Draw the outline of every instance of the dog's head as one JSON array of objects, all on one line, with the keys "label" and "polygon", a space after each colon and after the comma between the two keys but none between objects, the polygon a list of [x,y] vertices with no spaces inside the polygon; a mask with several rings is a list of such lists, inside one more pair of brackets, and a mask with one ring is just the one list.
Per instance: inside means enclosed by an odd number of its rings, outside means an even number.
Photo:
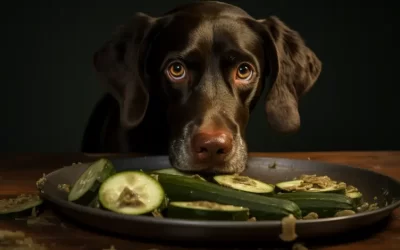
[{"label": "dog's head", "polygon": [[228,173],[240,172],[245,169],[247,158],[247,149],[244,136],[250,113],[263,91],[265,79],[269,78],[272,84],[265,101],[265,108],[268,121],[272,129],[285,133],[294,132],[300,127],[300,118],[298,108],[299,98],[313,86],[321,71],[321,63],[314,53],[307,47],[299,34],[287,26],[275,16],[260,20],[254,19],[241,9],[225,3],[204,1],[185,5],[156,18],[142,13],[136,14],[131,21],[119,28],[111,40],[106,43],[94,56],[94,64],[97,71],[103,78],[109,90],[120,103],[121,123],[125,128],[132,128],[138,125],[144,118],[150,98],[159,98],[165,105],[165,114],[168,118],[170,134],[170,160],[173,166],[181,170],[194,171]]}]

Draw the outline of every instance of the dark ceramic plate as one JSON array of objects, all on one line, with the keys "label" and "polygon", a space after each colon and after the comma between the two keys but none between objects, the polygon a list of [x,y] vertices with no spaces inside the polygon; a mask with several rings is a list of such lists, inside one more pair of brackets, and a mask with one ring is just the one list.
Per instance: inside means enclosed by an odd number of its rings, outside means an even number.
[{"label": "dark ceramic plate", "polygon": [[[42,197],[55,205],[57,210],[72,219],[95,229],[130,236],[154,240],[181,241],[223,242],[246,241],[277,241],[281,232],[281,221],[239,222],[209,221],[193,221],[150,217],[152,216],[129,216],[78,205],[68,202],[65,193],[57,189],[57,184],[73,183],[76,179],[85,169],[88,165],[81,165],[63,168],[48,174]],[[368,202],[375,202],[374,197],[381,208],[377,210],[346,217],[298,221],[296,225],[296,231],[300,238],[307,239],[316,237],[331,236],[336,233],[340,233],[361,228],[377,222],[389,216],[393,210],[400,205],[400,183],[392,178],[367,170],[346,166],[312,161],[255,157],[249,159],[248,167],[244,174],[270,183],[274,183],[291,179],[302,174],[328,175],[333,179],[339,180],[358,187]],[[155,157],[129,158],[112,160],[118,171],[133,169],[160,169],[170,167],[167,157]],[[267,167],[276,162],[276,168]]]}]

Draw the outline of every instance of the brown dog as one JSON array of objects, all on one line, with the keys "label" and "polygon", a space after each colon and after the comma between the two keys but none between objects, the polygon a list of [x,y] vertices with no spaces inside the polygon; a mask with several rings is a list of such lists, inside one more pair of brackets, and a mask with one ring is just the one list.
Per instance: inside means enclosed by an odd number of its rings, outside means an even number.
[{"label": "brown dog", "polygon": [[272,128],[283,133],[296,132],[300,126],[300,117],[298,109],[299,100],[313,85],[321,72],[321,63],[311,49],[307,47],[299,34],[287,26],[276,17],[269,17],[258,21],[239,8],[225,3],[210,1],[204,1],[185,5],[171,11],[160,17],[152,17],[142,13],[136,14],[131,21],[120,27],[111,39],[94,56],[95,68],[109,92],[96,107],[86,130],[83,145],[83,152],[141,152],[153,154],[168,154],[173,167],[182,170],[221,173],[238,173],[245,169],[247,158],[247,149],[244,137],[250,113],[258,100],[268,78],[272,85],[268,91],[265,104],[266,115]]}]

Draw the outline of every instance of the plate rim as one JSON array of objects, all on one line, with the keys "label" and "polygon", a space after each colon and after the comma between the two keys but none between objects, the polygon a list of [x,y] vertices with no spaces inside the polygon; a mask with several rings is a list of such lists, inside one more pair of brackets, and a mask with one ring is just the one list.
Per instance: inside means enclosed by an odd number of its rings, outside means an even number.
[{"label": "plate rim", "polygon": [[[279,226],[281,225],[281,220],[272,220],[258,221],[255,223],[252,221],[214,221],[192,220],[169,218],[164,217],[162,218],[140,215],[133,215],[116,213],[111,211],[97,209],[73,203],[48,194],[41,190],[40,196],[49,201],[65,209],[71,209],[77,212],[103,217],[112,217],[121,220],[143,223],[149,223],[168,226],[182,226],[225,229],[234,227],[243,229],[250,228],[261,228]],[[306,220],[296,220],[296,226],[312,224],[324,224],[332,222],[357,220],[358,219],[365,216],[384,213],[386,212],[390,214],[400,206],[400,199],[387,206],[378,209],[357,214],[351,216],[323,218]],[[275,157],[252,156],[248,160],[287,160],[301,162],[311,162],[314,164],[326,164],[358,169],[364,171],[387,178],[396,183],[400,186],[400,181],[394,178],[384,174],[376,172],[372,170],[350,165],[333,163],[314,160],[309,160]],[[169,156],[160,155],[158,156],[122,157],[110,158],[110,161],[141,159],[152,159],[156,158],[165,160]],[[59,168],[47,174],[46,173],[46,178],[56,174],[66,168],[74,167],[74,165]]]}]

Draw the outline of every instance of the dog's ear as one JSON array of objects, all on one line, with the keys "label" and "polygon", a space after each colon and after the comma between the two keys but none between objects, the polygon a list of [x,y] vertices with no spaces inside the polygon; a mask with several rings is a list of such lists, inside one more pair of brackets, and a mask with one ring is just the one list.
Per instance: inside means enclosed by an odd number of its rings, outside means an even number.
[{"label": "dog's ear", "polygon": [[287,133],[296,132],[300,127],[300,116],[298,108],[299,99],[313,86],[320,74],[322,67],[322,63],[314,53],[305,43],[299,33],[293,30],[276,17],[274,16],[265,19],[257,21],[262,24],[264,31],[264,48],[270,69],[270,78],[272,86],[266,98],[265,109],[268,121],[271,127],[278,132]]},{"label": "dog's ear", "polygon": [[99,50],[94,53],[93,60],[94,68],[109,92],[113,95],[119,103],[120,107],[120,115],[121,125],[125,128],[131,128],[137,126],[144,118],[147,108],[149,100],[149,94],[145,82],[144,62],[149,42],[150,36],[157,20],[157,19],[142,13],[136,13],[130,21],[125,25],[120,26],[113,35],[111,39],[104,44]]}]

